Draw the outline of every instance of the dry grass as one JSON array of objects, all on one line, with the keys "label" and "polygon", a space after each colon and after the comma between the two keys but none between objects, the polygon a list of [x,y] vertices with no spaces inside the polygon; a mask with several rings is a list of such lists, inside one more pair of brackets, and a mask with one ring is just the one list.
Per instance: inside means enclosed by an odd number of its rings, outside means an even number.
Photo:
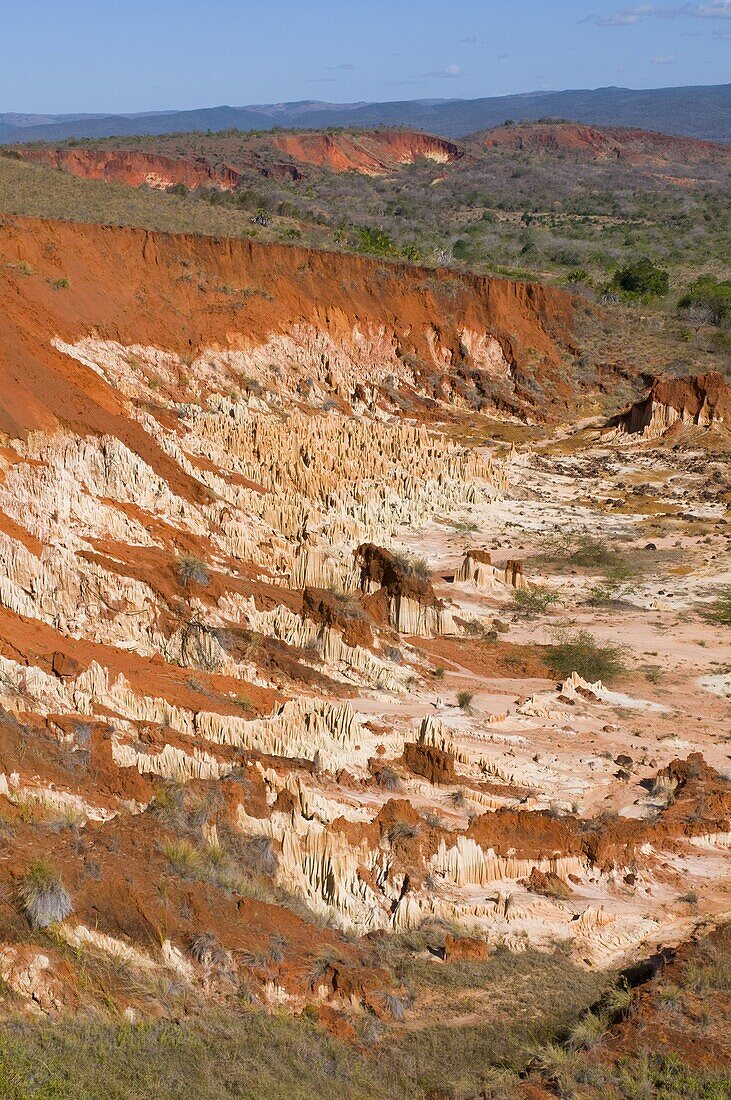
[{"label": "dry grass", "polygon": [[37,859],[31,864],[26,872],[20,879],[17,886],[18,901],[29,922],[34,929],[43,929],[68,917],[73,908],[71,898],[61,879],[47,860]]},{"label": "dry grass", "polygon": [[175,563],[175,573],[181,586],[187,589],[192,584],[196,584],[202,587],[207,587],[211,580],[210,569],[204,561],[192,555],[186,555],[179,558]]},{"label": "dry grass", "polygon": [[0,156],[0,213],[40,217],[70,221],[141,227],[154,230],[176,233],[192,232],[204,235],[241,237],[252,235],[248,213],[229,208],[213,207],[192,197],[183,197],[143,188],[136,189],[120,184],[78,179],[66,173],[53,171]]},{"label": "dry grass", "polygon": [[200,1016],[183,1024],[160,1021],[135,1026],[106,1024],[89,1019],[65,1020],[35,1026],[19,1020],[0,1035],[0,1095],[7,1100],[147,1100],[232,1100],[246,1096],[247,1100],[308,1100],[321,1095],[333,1100],[390,1100],[391,1096],[417,1097],[403,1072],[369,1059],[350,1045],[333,1039],[308,1020],[240,1010]]}]

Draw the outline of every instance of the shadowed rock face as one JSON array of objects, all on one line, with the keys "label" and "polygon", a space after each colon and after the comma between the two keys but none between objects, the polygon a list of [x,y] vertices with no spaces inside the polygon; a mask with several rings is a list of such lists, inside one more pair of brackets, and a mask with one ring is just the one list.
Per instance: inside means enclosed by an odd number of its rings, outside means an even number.
[{"label": "shadowed rock face", "polygon": [[689,376],[676,379],[653,378],[649,393],[619,418],[618,423],[620,429],[630,434],[642,433],[648,436],[658,436],[675,425],[707,427],[714,425],[723,425],[727,427],[731,424],[731,389],[721,373],[712,372],[705,375]]},{"label": "shadowed rock face", "polygon": [[412,563],[407,556],[399,555],[373,544],[364,544],[355,551],[356,562],[361,567],[361,586],[364,591],[376,591],[383,588],[391,598],[410,598],[425,606],[436,606],[439,602],[434,593],[428,574]]},{"label": "shadowed rock face", "polygon": [[424,777],[434,784],[447,783],[456,781],[453,756],[448,752],[431,745],[422,745],[414,743],[407,743],[404,747],[404,763],[413,772]]}]

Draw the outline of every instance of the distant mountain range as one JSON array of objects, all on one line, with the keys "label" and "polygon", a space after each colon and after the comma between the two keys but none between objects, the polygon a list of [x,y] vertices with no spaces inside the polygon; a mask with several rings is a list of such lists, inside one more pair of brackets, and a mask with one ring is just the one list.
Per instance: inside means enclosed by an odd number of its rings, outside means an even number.
[{"label": "distant mountain range", "polygon": [[404,126],[452,138],[499,125],[507,119],[523,121],[552,117],[599,125],[629,126],[716,141],[731,142],[731,84],[636,90],[613,87],[596,89],[541,92],[466,100],[418,100],[375,103],[332,104],[314,101],[234,107],[225,106],[190,110],[123,115],[54,115],[0,114],[0,144],[36,141],[59,141],[69,138],[93,138],[203,130],[269,130],[273,128],[321,129],[342,126],[353,127]]}]

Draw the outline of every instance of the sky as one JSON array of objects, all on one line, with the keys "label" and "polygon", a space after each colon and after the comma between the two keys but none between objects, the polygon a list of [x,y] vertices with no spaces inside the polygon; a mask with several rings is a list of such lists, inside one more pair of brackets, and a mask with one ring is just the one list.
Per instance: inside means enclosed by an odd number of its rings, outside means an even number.
[{"label": "sky", "polygon": [[617,85],[637,88],[731,82],[731,0],[624,4],[615,0],[0,0],[0,112],[59,113],[120,113],[312,99],[340,102],[493,96],[533,90],[595,87]]}]

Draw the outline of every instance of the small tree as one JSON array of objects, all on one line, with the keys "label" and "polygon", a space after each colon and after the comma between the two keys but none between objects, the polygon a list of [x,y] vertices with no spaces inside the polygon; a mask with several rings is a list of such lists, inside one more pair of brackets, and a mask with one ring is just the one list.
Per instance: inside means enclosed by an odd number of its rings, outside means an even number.
[{"label": "small tree", "polygon": [[716,324],[714,311],[710,305],[701,303],[697,304],[692,304],[679,310],[679,317],[690,326],[697,337],[702,328],[712,326]]},{"label": "small tree", "polygon": [[517,612],[530,620],[544,613],[553,605],[558,602],[558,595],[550,590],[540,586],[533,586],[529,588],[517,589],[513,591],[513,599]]},{"label": "small tree", "polygon": [[613,276],[612,284],[629,296],[638,297],[666,296],[669,291],[669,276],[667,271],[657,266],[648,257],[643,257],[618,270]]},{"label": "small tree", "polygon": [[681,317],[689,322],[697,332],[702,325],[720,326],[731,318],[731,280],[719,281],[713,276],[703,276],[694,282],[680,299],[678,305]]}]

